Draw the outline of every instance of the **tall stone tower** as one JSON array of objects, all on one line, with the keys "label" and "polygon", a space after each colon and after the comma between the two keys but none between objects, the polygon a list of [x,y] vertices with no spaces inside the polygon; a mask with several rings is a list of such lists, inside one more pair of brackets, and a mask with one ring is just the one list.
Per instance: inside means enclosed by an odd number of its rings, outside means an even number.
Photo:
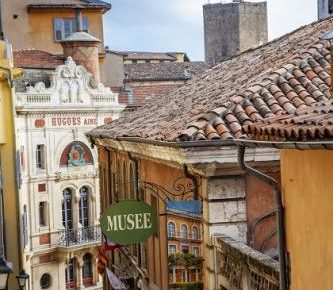
[{"label": "tall stone tower", "polygon": [[333,0],[317,0],[318,10],[318,19],[322,19],[330,15],[333,15]]},{"label": "tall stone tower", "polygon": [[248,49],[266,43],[268,38],[267,27],[267,6],[266,2],[252,3],[239,0],[234,0],[230,3],[223,3],[207,4],[203,6],[204,29],[205,47],[205,60],[211,65]]}]

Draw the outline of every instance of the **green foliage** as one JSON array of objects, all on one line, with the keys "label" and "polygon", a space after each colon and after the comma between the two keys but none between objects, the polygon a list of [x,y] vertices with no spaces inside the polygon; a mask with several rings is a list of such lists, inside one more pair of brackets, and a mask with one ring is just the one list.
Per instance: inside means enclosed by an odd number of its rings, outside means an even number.
[{"label": "green foliage", "polygon": [[179,282],[177,283],[173,283],[169,284],[169,289],[186,290],[203,290],[203,282]]},{"label": "green foliage", "polygon": [[185,267],[187,269],[191,267],[195,267],[197,269],[201,269],[202,267],[203,258],[201,257],[196,256],[192,254],[186,253],[175,253],[177,254],[173,254],[169,255],[168,260],[169,267],[176,266],[176,265]]}]

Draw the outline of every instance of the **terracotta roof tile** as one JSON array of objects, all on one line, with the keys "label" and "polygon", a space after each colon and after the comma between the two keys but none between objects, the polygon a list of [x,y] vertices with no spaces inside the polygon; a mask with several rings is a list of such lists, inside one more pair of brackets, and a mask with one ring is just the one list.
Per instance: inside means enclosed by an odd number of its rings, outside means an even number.
[{"label": "terracotta roof tile", "polygon": [[57,55],[49,53],[44,51],[33,49],[23,49],[21,50],[17,50],[13,52],[14,63],[17,67],[29,69],[54,69],[58,66],[64,64],[65,58],[61,55]]},{"label": "terracotta roof tile", "polygon": [[110,9],[111,9],[111,4],[104,1],[98,0],[70,0],[72,1],[64,0],[56,0],[52,3],[43,3],[46,2],[41,0],[40,3],[36,3],[27,5],[29,11],[32,9],[38,9],[59,8],[63,8],[74,9],[78,4],[83,7],[88,9],[92,8],[93,9],[101,9],[105,12]]},{"label": "terracotta roof tile", "polygon": [[301,110],[296,110],[294,114],[290,115],[286,115],[281,118],[275,117],[260,121],[256,123],[244,126],[244,129],[252,138],[268,140],[272,139],[277,140],[300,141],[311,141],[319,139],[333,139],[333,101],[327,101],[325,102],[317,103],[314,105]]},{"label": "terracotta roof tile", "polygon": [[[307,132],[314,134],[323,134],[324,130],[314,131],[312,125],[306,124],[302,130],[294,130],[294,123],[283,124],[281,120],[287,120],[291,114],[297,113],[323,101],[328,101],[330,80],[329,51],[329,44],[319,40],[319,36],[333,27],[333,18],[326,19],[310,24],[258,48],[250,50],[223,62],[194,77],[183,86],[172,92],[144,105],[126,118],[121,118],[110,124],[95,129],[88,135],[97,137],[110,138],[124,137],[129,135],[144,138],[148,135],[150,140],[175,141],[205,141],[215,139],[217,133],[224,140],[231,138],[240,138],[245,137],[241,125],[252,134],[252,130],[256,133],[261,131],[274,132],[288,136],[302,136]],[[264,123],[268,120],[279,123]],[[151,128],[154,128],[154,134],[151,134]]]},{"label": "terracotta roof tile", "polygon": [[125,82],[135,81],[156,80],[187,80],[191,78],[197,74],[202,73],[210,67],[204,62],[171,62],[167,63],[145,63],[125,64]]}]

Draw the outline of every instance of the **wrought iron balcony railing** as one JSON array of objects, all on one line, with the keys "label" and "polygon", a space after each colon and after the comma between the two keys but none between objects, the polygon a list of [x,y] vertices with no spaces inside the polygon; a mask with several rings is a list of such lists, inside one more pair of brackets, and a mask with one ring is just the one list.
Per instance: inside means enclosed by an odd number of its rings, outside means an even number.
[{"label": "wrought iron balcony railing", "polygon": [[82,245],[92,243],[101,242],[101,231],[99,226],[90,226],[92,227],[65,230],[58,233],[57,244],[57,246],[62,247],[68,247]]},{"label": "wrought iron balcony railing", "polygon": [[191,241],[201,241],[202,239],[201,235],[199,234],[194,234],[186,232],[173,232],[169,231],[168,234],[168,239],[179,239]]}]

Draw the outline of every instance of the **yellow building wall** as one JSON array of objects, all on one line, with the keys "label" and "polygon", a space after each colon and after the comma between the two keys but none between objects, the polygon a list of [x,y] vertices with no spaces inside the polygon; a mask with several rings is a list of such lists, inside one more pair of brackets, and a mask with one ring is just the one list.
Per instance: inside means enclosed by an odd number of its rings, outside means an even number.
[{"label": "yellow building wall", "polygon": [[283,197],[285,206],[286,216],[286,228],[287,250],[290,254],[291,266],[291,290],[304,290],[308,289],[333,290],[333,277],[332,273],[333,265],[333,186],[332,178],[333,174],[333,151],[327,150],[308,150],[304,151],[296,150],[282,150],[281,155],[281,170]]},{"label": "yellow building wall", "polygon": [[[5,231],[6,259],[13,263],[13,269],[14,273],[10,276],[9,289],[17,289],[17,282],[15,276],[20,272],[20,258],[19,235],[18,237],[19,229],[18,225],[19,221],[17,202],[17,195],[15,173],[15,144],[13,110],[12,104],[13,100],[12,91],[7,80],[10,76],[8,69],[10,69],[12,77],[14,78],[16,73],[14,68],[12,66],[12,61],[0,57],[0,150],[1,166],[3,186],[4,217]],[[0,43],[0,56],[5,56],[5,44],[2,40]]]},{"label": "yellow building wall", "polygon": [[[64,18],[75,18],[75,12],[65,9],[36,10],[28,12],[26,5],[31,4],[53,2],[54,4],[54,1],[48,1],[20,0],[12,0],[8,1],[3,1],[2,6],[3,11],[6,11],[3,16],[3,28],[5,37],[9,38],[14,50],[21,49],[33,48],[57,54],[62,54],[63,52],[60,42],[55,42],[53,28],[53,19],[57,17]],[[102,41],[100,45],[99,52],[104,52],[103,27],[103,16],[101,11],[91,11],[83,10],[82,15],[88,18],[89,24],[89,33]],[[64,2],[68,4],[69,1],[56,1],[60,3]]]}]

